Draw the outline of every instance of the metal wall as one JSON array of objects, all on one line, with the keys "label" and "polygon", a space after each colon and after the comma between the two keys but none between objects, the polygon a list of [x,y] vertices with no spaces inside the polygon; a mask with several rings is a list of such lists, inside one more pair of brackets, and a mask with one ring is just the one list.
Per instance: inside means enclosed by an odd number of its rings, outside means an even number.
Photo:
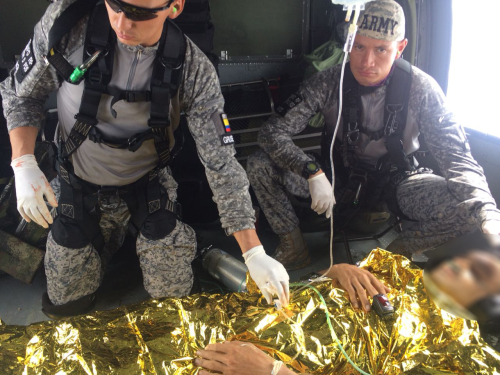
[{"label": "metal wall", "polygon": [[34,26],[42,16],[49,3],[43,0],[1,0],[0,15],[0,45],[2,50],[3,60],[7,62],[14,62],[14,55],[20,54],[25,46],[32,36]]}]

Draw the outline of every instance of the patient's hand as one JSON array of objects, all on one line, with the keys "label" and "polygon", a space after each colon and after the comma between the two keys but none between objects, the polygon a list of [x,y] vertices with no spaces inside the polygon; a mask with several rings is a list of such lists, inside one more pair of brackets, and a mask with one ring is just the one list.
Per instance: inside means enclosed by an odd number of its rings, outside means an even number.
[{"label": "patient's hand", "polygon": [[[194,360],[195,365],[221,374],[240,375],[269,375],[273,369],[274,360],[269,356],[252,344],[238,341],[225,342],[223,343],[210,344],[204,350],[200,350],[196,353],[200,358]],[[288,369],[283,365],[277,375],[289,375],[295,373]],[[209,371],[201,370],[198,375],[210,375]]]},{"label": "patient's hand", "polygon": [[[370,272],[353,265],[343,263],[334,265],[332,267],[326,275],[328,277],[337,280],[342,287],[348,292],[350,301],[355,308],[360,308],[360,303],[365,312],[371,310],[371,305],[368,299],[368,295],[372,297],[377,294],[386,294],[391,291]],[[327,271],[325,270],[320,273],[322,274]]]}]

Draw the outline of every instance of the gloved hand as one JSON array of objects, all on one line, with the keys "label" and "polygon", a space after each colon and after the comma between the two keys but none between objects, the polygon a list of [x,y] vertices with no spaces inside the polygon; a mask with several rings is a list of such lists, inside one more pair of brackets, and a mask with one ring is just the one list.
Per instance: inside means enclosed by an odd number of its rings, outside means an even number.
[{"label": "gloved hand", "polygon": [[489,234],[500,235],[500,221],[494,220],[487,220],[482,223],[482,227],[481,228],[483,232]]},{"label": "gloved hand", "polygon": [[285,307],[289,304],[289,277],[285,269],[282,264],[266,254],[262,245],[260,245],[251,249],[243,254],[244,259],[249,271],[250,275],[259,288],[269,304],[272,304],[273,300],[272,296],[276,293],[282,306]]},{"label": "gloved hand", "polygon": [[323,173],[308,179],[310,194],[312,199],[312,203],[311,208],[317,213],[321,215],[326,212],[326,218],[330,218],[333,206],[335,203],[335,199],[332,191],[332,187],[325,174]]},{"label": "gloved hand", "polygon": [[12,161],[11,165],[14,171],[17,201],[17,208],[22,217],[28,222],[32,220],[45,228],[48,228],[48,224],[52,224],[53,221],[44,199],[44,195],[47,200],[53,207],[57,207],[57,201],[50,185],[42,171],[40,169],[34,155],[28,154],[15,159]]}]

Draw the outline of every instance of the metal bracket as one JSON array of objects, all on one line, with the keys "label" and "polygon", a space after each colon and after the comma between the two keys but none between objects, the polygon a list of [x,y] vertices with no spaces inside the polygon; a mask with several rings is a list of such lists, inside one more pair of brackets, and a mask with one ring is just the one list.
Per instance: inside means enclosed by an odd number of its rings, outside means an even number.
[{"label": "metal bracket", "polygon": [[228,60],[229,58],[228,51],[221,51],[221,60]]}]

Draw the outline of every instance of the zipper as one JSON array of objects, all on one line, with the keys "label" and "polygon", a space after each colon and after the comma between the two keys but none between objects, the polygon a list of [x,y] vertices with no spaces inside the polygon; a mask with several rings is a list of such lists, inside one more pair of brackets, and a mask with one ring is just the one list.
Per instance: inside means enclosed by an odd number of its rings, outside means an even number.
[{"label": "zipper", "polygon": [[127,91],[131,89],[131,87],[133,80],[135,76],[136,69],[140,59],[143,51],[142,49],[138,49],[133,61],[127,83],[126,89]]}]

